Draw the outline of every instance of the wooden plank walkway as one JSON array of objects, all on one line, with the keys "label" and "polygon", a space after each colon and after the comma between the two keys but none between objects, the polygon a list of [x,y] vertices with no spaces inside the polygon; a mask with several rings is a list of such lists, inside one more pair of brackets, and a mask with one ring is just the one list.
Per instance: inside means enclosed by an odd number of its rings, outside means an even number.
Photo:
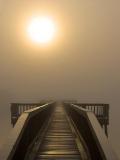
[{"label": "wooden plank walkway", "polygon": [[36,160],[73,160],[80,160],[81,158],[79,151],[76,144],[74,134],[73,134],[70,126],[66,116],[66,113],[63,107],[59,105],[59,106],[56,107],[53,114],[51,122],[45,135],[43,142],[40,147],[38,153],[36,157]]}]

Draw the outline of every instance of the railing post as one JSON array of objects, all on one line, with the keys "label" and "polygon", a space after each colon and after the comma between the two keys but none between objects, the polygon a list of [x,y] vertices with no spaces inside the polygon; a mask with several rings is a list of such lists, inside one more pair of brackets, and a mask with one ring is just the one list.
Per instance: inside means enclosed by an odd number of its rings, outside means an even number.
[{"label": "railing post", "polygon": [[107,124],[105,124],[105,133],[108,138],[108,131]]},{"label": "railing post", "polygon": [[14,126],[16,122],[19,115],[19,110],[17,104],[12,103],[11,106],[11,124]]}]

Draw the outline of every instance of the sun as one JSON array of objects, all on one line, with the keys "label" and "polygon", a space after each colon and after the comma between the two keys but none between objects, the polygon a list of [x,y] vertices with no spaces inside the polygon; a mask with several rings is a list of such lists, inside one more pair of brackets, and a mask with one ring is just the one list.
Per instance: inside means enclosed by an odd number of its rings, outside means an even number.
[{"label": "sun", "polygon": [[29,22],[27,30],[29,38],[34,42],[37,43],[47,43],[53,40],[53,39],[55,35],[56,29],[54,21],[49,17],[36,17],[30,20],[32,21]]}]

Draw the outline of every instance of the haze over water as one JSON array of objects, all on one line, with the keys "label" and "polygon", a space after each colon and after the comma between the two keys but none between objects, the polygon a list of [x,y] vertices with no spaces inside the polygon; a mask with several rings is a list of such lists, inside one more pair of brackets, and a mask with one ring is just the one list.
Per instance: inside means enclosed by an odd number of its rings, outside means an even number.
[{"label": "haze over water", "polygon": [[[119,71],[120,65],[120,9],[119,11],[120,4],[120,0],[100,0],[102,1],[94,0],[91,1],[87,0],[45,0],[37,1],[30,0],[22,1],[10,0],[12,1],[4,0],[0,0],[0,80],[0,129],[0,142],[5,140],[7,135],[11,129],[10,122],[10,111],[9,104],[12,102],[38,102],[42,99],[48,98],[57,99],[76,99],[80,102],[110,103],[110,117],[109,138],[118,155],[120,152],[120,141],[119,137],[120,133],[119,125],[120,101],[120,75]],[[51,44],[49,44],[43,47],[32,43],[27,36],[26,30],[28,22],[30,18],[39,15],[50,15],[54,19],[58,26],[58,34]]]}]

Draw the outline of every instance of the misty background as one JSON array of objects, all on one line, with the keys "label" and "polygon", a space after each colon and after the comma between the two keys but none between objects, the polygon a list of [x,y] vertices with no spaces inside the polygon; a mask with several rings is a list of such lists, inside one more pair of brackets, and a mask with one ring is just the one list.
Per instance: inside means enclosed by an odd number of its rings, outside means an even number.
[{"label": "misty background", "polygon": [[[53,99],[75,99],[81,102],[89,102],[110,103],[110,115],[109,138],[114,149],[120,155],[120,127],[119,123],[120,111],[120,64],[120,0],[49,0],[22,0],[18,1],[14,0],[0,0],[0,145],[5,140],[11,129],[10,118],[10,102],[38,102],[42,99],[48,98]],[[50,15],[56,23],[58,28],[58,32],[53,42],[45,47],[32,43],[27,36],[27,25],[32,16],[38,16],[40,15]]]}]

